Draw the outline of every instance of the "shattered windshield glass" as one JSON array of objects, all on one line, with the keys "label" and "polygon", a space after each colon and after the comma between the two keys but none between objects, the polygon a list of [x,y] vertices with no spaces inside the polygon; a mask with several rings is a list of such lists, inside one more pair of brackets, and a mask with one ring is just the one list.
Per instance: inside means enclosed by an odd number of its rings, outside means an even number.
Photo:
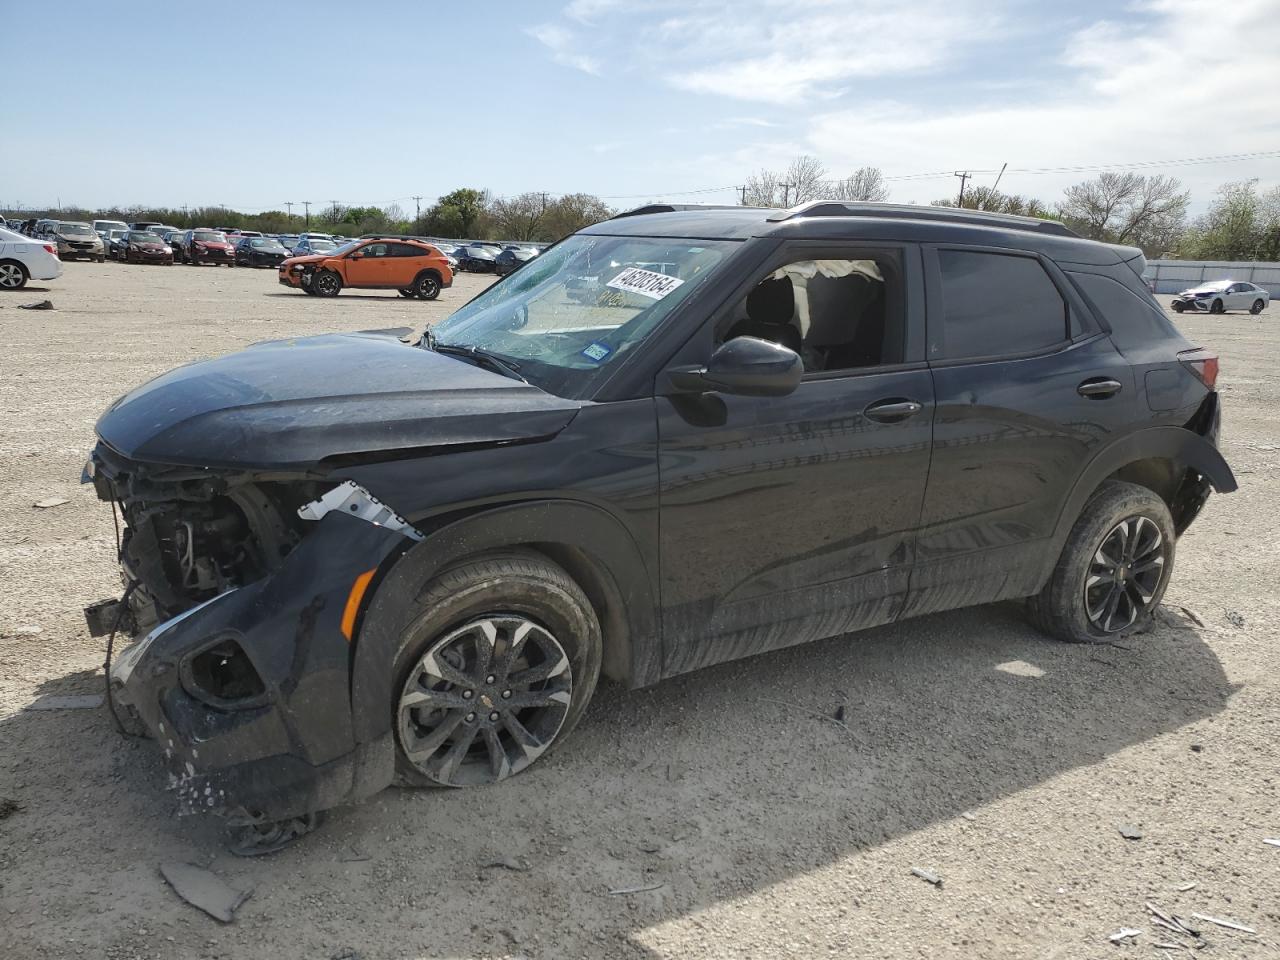
[{"label": "shattered windshield glass", "polygon": [[570,237],[477,297],[433,329],[434,339],[441,344],[475,347],[518,363],[521,375],[548,392],[578,397],[613,364],[639,344],[734,251],[738,242],[581,235]]}]

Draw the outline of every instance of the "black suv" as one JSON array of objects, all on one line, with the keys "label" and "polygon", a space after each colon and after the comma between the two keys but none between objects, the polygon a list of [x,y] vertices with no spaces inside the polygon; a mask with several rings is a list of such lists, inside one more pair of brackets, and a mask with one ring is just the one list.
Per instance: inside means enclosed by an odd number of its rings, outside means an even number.
[{"label": "black suv", "polygon": [[1218,448],[1217,356],[1186,342],[1145,289],[1140,251],[1082,240],[1058,223],[929,207],[821,203],[791,210],[653,207],[621,215],[571,236],[481,294],[414,342],[382,330],[269,343],[167,373],[118,400],[102,417],[86,477],[126,520],[119,551],[126,597],[88,608],[91,628],[141,634],[110,673],[116,708],[147,726],[177,763],[184,794],[199,806],[280,820],[368,796],[393,781],[454,786],[489,783],[521,771],[562,739],[580,718],[601,673],[634,687],[726,660],[961,606],[1025,597],[1034,624],[1062,641],[1109,641],[1145,626],[1169,582],[1176,542],[1214,490],[1236,489]]}]

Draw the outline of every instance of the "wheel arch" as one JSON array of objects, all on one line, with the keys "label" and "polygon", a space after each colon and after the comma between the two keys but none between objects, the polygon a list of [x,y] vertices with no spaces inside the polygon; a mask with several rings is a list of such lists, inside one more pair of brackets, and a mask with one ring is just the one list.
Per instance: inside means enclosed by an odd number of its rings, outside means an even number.
[{"label": "wheel arch", "polygon": [[1186,428],[1169,426],[1149,428],[1117,439],[1100,451],[1081,473],[1066,500],[1055,528],[1054,543],[1061,546],[1084,506],[1105,481],[1122,480],[1147,487],[1162,497],[1173,509],[1188,471],[1194,472],[1220,493],[1234,492],[1238,487],[1234,474],[1216,447],[1203,437]]},{"label": "wheel arch", "polygon": [[398,651],[402,614],[397,608],[400,597],[416,595],[420,588],[448,568],[480,554],[515,548],[536,551],[564,569],[585,592],[599,619],[603,638],[602,673],[633,688],[655,682],[661,677],[661,652],[657,612],[648,572],[637,544],[622,522],[601,508],[575,501],[540,501],[504,505],[451,519],[397,558],[376,578],[377,586],[368,602],[354,645],[351,669],[351,695],[354,728],[358,742],[370,742],[390,730],[391,669]]}]

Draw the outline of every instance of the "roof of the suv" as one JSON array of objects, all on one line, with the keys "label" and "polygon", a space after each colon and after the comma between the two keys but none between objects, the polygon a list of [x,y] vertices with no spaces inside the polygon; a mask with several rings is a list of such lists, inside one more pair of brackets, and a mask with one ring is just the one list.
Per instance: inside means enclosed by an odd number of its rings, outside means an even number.
[{"label": "roof of the suv", "polygon": [[940,243],[951,242],[1040,251],[1060,261],[1104,265],[1132,259],[1141,252],[1082,239],[1063,225],[1053,221],[945,207],[820,201],[787,210],[734,206],[656,204],[623,213],[583,230],[589,234],[704,239],[746,239],[759,237],[798,240],[896,240]]}]

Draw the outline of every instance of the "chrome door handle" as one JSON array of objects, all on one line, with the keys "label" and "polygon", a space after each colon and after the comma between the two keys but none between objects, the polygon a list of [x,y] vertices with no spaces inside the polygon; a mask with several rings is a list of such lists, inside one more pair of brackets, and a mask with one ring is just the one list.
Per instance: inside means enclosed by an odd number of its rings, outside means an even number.
[{"label": "chrome door handle", "polygon": [[924,408],[919,402],[903,399],[892,399],[875,402],[864,409],[864,414],[867,418],[880,422],[889,423],[904,420],[920,412]]},{"label": "chrome door handle", "polygon": [[1076,388],[1079,395],[1093,399],[1100,399],[1110,397],[1121,391],[1122,385],[1119,381],[1107,378],[1093,378],[1083,382]]}]

